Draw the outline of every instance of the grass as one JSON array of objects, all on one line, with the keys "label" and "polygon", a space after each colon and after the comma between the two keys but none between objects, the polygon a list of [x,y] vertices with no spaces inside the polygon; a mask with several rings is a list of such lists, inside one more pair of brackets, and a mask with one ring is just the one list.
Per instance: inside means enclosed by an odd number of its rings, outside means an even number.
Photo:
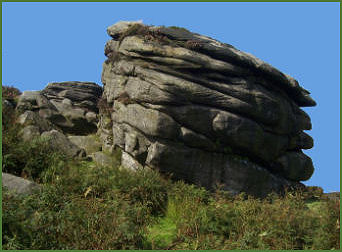
[{"label": "grass", "polygon": [[[244,200],[244,195],[233,197],[220,192],[214,197],[207,198],[199,188],[188,188],[190,192],[196,191],[193,198],[190,194],[182,195],[176,194],[177,199],[170,197],[166,215],[150,228],[150,241],[155,249],[164,249],[168,248],[183,249],[246,249],[339,249],[339,204],[335,205],[330,201],[317,201],[307,204],[302,197],[302,193],[289,193],[284,197],[279,197],[275,195],[263,200],[250,198]],[[176,188],[183,188],[188,186],[177,184]]]},{"label": "grass", "polygon": [[148,227],[148,232],[147,241],[148,245],[145,246],[147,247],[151,246],[151,249],[169,249],[172,245],[177,236],[177,231],[176,224],[173,219],[167,216],[165,217],[155,219],[156,223],[154,223]]}]

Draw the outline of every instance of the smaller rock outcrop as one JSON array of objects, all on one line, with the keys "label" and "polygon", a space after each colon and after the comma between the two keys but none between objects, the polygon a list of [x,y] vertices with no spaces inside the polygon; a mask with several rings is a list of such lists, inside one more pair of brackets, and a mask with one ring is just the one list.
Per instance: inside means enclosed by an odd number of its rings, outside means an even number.
[{"label": "smaller rock outcrop", "polygon": [[[78,135],[85,135],[96,132],[98,120],[97,116],[98,112],[97,103],[102,94],[102,87],[94,83],[88,82],[81,82],[71,81],[73,82],[51,83],[41,91],[26,91],[20,96],[17,107],[17,110],[25,114],[25,111],[31,111],[41,118],[45,119],[55,126],[62,130],[63,132]],[[31,117],[33,117],[31,112]]]},{"label": "smaller rock outcrop", "polygon": [[17,122],[24,126],[20,133],[24,141],[29,141],[40,136],[46,139],[53,148],[71,158],[82,158],[95,152],[101,150],[101,144],[96,140],[94,135],[97,131],[98,117],[98,109],[97,104],[102,94],[102,87],[94,83],[88,82],[81,82],[71,81],[73,82],[52,83],[48,84],[42,91],[24,91],[19,98],[16,109],[19,114]]}]

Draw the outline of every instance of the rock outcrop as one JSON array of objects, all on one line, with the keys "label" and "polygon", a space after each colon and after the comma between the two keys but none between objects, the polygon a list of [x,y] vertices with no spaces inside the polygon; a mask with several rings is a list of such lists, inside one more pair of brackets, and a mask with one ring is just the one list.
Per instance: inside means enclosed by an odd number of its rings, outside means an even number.
[{"label": "rock outcrop", "polygon": [[310,97],[309,92],[302,88],[296,80],[250,54],[242,52],[232,46],[198,34],[192,33],[183,28],[147,26],[137,22],[120,22],[107,29],[108,34],[113,38],[106,43],[105,54],[108,58],[103,65],[102,80],[104,87],[103,98],[106,109],[100,111],[99,133],[109,149],[117,146],[122,149],[122,162],[131,168],[143,167],[147,166],[165,172],[172,173],[174,177],[212,189],[218,184],[233,192],[244,191],[261,197],[272,191],[280,191],[287,187],[300,185],[299,181],[310,179],[314,169],[311,159],[303,153],[302,149],[313,148],[313,139],[303,131],[312,129],[309,116],[299,107],[315,105],[315,101]]},{"label": "rock outcrop", "polygon": [[[54,127],[50,127],[50,131],[53,128],[60,128],[63,132],[78,135],[85,135],[96,132],[98,120],[97,116],[98,112],[97,103],[102,94],[102,87],[94,83],[88,82],[78,82],[74,81],[72,82],[52,83],[48,84],[46,88],[41,91],[26,91],[21,95],[17,106],[17,110],[25,114],[23,117],[38,118],[39,121],[42,118]],[[40,131],[46,131],[45,127],[44,129],[40,129]],[[29,115],[27,115],[27,111],[29,111]]]},{"label": "rock outcrop", "polygon": [[[112,38],[105,46],[106,60],[103,65],[102,79],[103,88],[94,83],[80,82],[49,83],[43,91],[26,91],[20,96],[16,109],[20,114],[18,122],[24,126],[21,133],[24,141],[39,136],[47,139],[53,147],[72,158],[82,158],[87,155],[98,165],[116,165],[119,159],[122,166],[132,169],[149,168],[172,174],[174,179],[180,179],[211,189],[219,186],[234,193],[245,192],[262,198],[272,191],[281,192],[287,187],[303,186],[300,182],[310,178],[314,170],[312,160],[301,151],[313,147],[313,139],[304,131],[312,129],[310,118],[300,107],[315,106],[315,102],[296,80],[250,54],[242,52],[232,46],[198,34],[192,33],[183,28],[146,26],[138,22],[120,22],[108,28],[107,32]],[[113,157],[121,152],[121,158]]]},{"label": "rock outcrop", "polygon": [[23,141],[29,141],[36,137],[42,137],[50,144],[52,148],[71,158],[82,158],[95,152],[101,150],[101,143],[96,139],[95,135],[97,131],[98,117],[98,109],[97,105],[102,93],[102,87],[94,83],[88,82],[74,82],[50,83],[41,91],[26,91],[20,96],[16,109],[19,114],[17,121],[24,126],[20,133]]}]

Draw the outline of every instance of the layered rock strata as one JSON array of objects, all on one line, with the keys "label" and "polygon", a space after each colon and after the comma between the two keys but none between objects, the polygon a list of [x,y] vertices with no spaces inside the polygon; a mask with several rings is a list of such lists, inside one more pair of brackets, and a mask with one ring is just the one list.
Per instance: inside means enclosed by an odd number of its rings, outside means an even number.
[{"label": "layered rock strata", "polygon": [[[17,110],[22,113],[26,113],[25,111],[36,114],[36,118],[42,118],[47,120],[51,124],[59,128],[66,133],[81,135],[85,135],[96,132],[98,120],[97,116],[98,112],[97,103],[102,94],[102,87],[94,83],[88,82],[84,82],[70,81],[72,82],[50,83],[41,91],[26,91],[20,96],[17,107]],[[45,128],[39,131],[46,131]]]},{"label": "layered rock strata", "polygon": [[105,49],[106,60],[103,65],[102,80],[104,87],[103,98],[106,102],[106,107],[100,115],[99,131],[109,149],[117,146],[123,150],[122,157],[123,165],[134,168],[147,166],[165,172],[172,173],[174,177],[209,188],[213,188],[220,183],[224,189],[234,192],[245,192],[261,196],[273,191],[282,191],[284,187],[300,185],[298,182],[309,179],[313,172],[312,160],[301,151],[313,147],[313,139],[303,131],[312,129],[309,116],[299,107],[314,106],[315,102],[306,90],[299,86],[296,80],[253,56],[238,50],[232,46],[198,34],[192,33],[183,28],[147,26],[137,22],[120,22],[107,29],[108,34],[113,38],[107,42]]},{"label": "layered rock strata", "polygon": [[101,150],[100,144],[93,135],[97,132],[98,116],[98,109],[97,105],[102,93],[102,87],[94,83],[71,81],[73,82],[49,83],[42,91],[26,91],[20,96],[16,109],[19,114],[17,122],[24,126],[20,133],[24,141],[30,141],[34,138],[40,136],[46,139],[54,149],[61,152],[67,156],[73,158],[82,158],[95,152]]}]

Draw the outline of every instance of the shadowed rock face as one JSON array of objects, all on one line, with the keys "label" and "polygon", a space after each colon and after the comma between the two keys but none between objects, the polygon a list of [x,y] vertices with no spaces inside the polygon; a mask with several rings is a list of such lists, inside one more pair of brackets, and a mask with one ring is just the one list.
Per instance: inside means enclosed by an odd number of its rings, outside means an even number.
[{"label": "shadowed rock face", "polygon": [[222,184],[225,189],[235,192],[244,191],[258,196],[262,196],[272,191],[282,191],[284,187],[300,185],[299,181],[308,180],[313,172],[312,160],[300,150],[312,148],[313,139],[303,131],[311,129],[310,117],[299,107],[304,106],[312,106],[316,104],[307,91],[300,87],[297,81],[250,54],[244,53],[231,46],[201,35],[193,33],[181,28],[146,26],[137,22],[120,22],[107,29],[108,34],[113,38],[106,43],[105,53],[108,58],[103,65],[102,80],[104,87],[103,98],[107,101],[110,112],[100,114],[99,132],[103,139],[111,139],[105,143],[112,147],[119,146],[123,151],[122,162],[134,168],[146,166],[173,174],[175,178],[184,180],[213,189],[218,184]]}]

